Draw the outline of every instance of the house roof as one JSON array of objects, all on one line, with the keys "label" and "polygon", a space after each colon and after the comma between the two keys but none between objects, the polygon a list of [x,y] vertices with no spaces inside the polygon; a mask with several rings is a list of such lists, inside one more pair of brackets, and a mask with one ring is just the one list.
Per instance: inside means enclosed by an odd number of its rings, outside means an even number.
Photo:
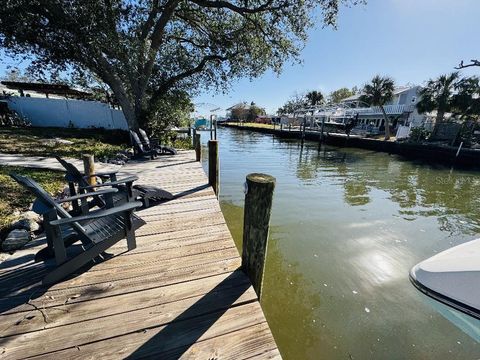
[{"label": "house roof", "polygon": [[1,84],[5,85],[9,89],[15,90],[32,91],[39,93],[48,94],[68,95],[80,97],[87,97],[93,94],[79,90],[71,88],[69,85],[63,84],[36,83],[32,82],[6,81],[1,81]]},{"label": "house roof", "polygon": [[226,109],[228,111],[239,108],[244,109],[249,109],[250,107],[250,105],[248,103],[244,102],[240,102]]}]

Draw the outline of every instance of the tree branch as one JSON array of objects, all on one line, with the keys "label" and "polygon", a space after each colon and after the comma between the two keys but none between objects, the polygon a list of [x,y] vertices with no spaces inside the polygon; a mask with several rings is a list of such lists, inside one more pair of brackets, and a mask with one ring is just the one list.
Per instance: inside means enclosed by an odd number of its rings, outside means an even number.
[{"label": "tree branch", "polygon": [[215,8],[226,8],[240,14],[253,14],[263,12],[279,10],[289,5],[289,1],[285,1],[283,4],[276,6],[270,6],[274,0],[268,0],[264,4],[254,8],[245,7],[245,6],[241,7],[233,4],[227,1],[217,0],[219,1],[201,0],[192,0],[190,1],[202,7]]},{"label": "tree branch", "polygon": [[472,59],[470,64],[464,64],[463,59],[460,63],[455,69],[461,69],[469,67],[478,66],[480,66],[480,61],[478,60]]},{"label": "tree branch", "polygon": [[169,78],[168,80],[163,83],[160,87],[156,89],[151,98],[150,104],[153,104],[171,88],[176,83],[186,78],[202,71],[203,71],[208,62],[213,61],[217,61],[222,62],[227,60],[237,54],[235,53],[230,56],[210,55],[205,56],[196,66]]}]

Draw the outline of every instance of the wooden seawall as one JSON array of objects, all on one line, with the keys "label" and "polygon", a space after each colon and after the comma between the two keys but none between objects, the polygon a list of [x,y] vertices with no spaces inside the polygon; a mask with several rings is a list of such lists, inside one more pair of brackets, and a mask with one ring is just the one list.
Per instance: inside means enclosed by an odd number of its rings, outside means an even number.
[{"label": "wooden seawall", "polygon": [[33,242],[0,265],[0,358],[89,359],[153,358],[158,359],[260,359],[281,358],[257,298],[246,275],[240,269],[241,261],[217,200],[193,151],[185,151],[176,156],[163,157],[158,160],[127,164],[122,171],[140,176],[138,183],[162,187],[176,195],[174,200],[137,212],[147,223],[137,231],[137,249],[126,253],[126,241],[121,241],[109,251],[114,257],[49,288],[42,287],[39,283],[46,271],[43,263],[33,263],[34,254],[44,245],[43,239]]},{"label": "wooden seawall", "polygon": [[[411,159],[422,159],[439,163],[450,165],[454,164],[468,168],[480,168],[480,149],[462,149],[456,157],[458,147],[450,146],[438,145],[434,143],[417,143],[386,141],[376,139],[353,136],[348,137],[344,134],[331,133],[325,136],[324,143],[331,146],[360,148],[369,150],[401,155]],[[292,129],[292,131],[269,128],[257,127],[245,125],[240,126],[233,124],[221,124],[221,126],[262,133],[271,134],[280,138],[301,139],[302,133],[298,128]],[[306,130],[305,135],[305,140],[318,142],[320,136],[318,131]]]}]

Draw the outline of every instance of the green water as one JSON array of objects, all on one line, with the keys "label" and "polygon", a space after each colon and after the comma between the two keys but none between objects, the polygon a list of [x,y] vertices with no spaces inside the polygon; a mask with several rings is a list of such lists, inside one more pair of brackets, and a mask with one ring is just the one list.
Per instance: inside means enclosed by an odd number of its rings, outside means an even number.
[{"label": "green water", "polygon": [[[241,240],[245,175],[252,172],[265,172],[277,178],[271,222],[271,239],[269,243],[262,306],[284,359],[480,359],[480,347],[475,341],[435,311],[422,295],[409,282],[408,271],[416,263],[450,247],[476,238],[480,232],[480,173],[454,170],[436,165],[406,161],[400,157],[358,149],[322,148],[319,152],[317,143],[308,143],[302,148],[297,141],[281,140],[272,136],[220,128],[221,204],[228,224],[239,248]],[[202,133],[203,142],[207,141],[208,133]]]}]

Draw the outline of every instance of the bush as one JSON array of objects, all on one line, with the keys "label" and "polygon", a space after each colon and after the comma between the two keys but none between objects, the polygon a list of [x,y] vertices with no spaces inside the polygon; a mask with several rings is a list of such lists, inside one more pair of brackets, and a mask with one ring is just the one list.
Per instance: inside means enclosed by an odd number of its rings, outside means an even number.
[{"label": "bush", "polygon": [[409,137],[409,141],[416,142],[424,141],[428,139],[431,133],[431,132],[422,127],[414,127],[416,128],[412,128]]}]

